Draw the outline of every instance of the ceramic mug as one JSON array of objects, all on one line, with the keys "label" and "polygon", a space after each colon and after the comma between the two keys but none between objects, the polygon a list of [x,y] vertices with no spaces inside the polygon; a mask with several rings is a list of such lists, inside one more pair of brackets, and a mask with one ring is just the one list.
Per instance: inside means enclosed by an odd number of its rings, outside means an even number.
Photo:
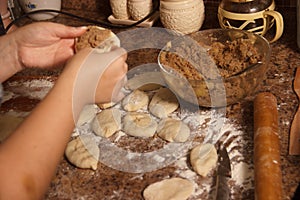
[{"label": "ceramic mug", "polygon": [[152,0],[128,0],[128,2],[127,6],[129,14],[133,20],[137,21],[142,19],[148,15],[152,10],[153,5]]},{"label": "ceramic mug", "polygon": [[127,9],[127,0],[110,0],[110,5],[112,10],[113,16],[117,19],[129,19],[130,17],[130,16]]},{"label": "ceramic mug", "polygon": [[165,28],[170,29],[183,34],[189,34],[197,31],[201,28],[204,21],[205,15],[205,8],[203,0],[160,0],[160,18],[162,23]]},{"label": "ceramic mug", "polygon": [[[218,11],[218,15],[219,23],[222,28],[229,28],[245,30],[252,32],[254,32],[260,35],[264,36],[270,28],[274,25],[276,26],[275,35],[269,42],[271,43],[276,41],[282,36],[284,27],[284,23],[282,15],[279,12],[275,11],[275,2],[273,1],[271,5],[267,8],[264,10],[252,13],[236,13],[230,12],[225,10],[219,6]],[[260,23],[255,24],[258,21],[263,21]],[[239,21],[238,25],[234,23]],[[253,25],[254,23],[254,27],[251,26],[249,25]]]},{"label": "ceramic mug", "polygon": [[[24,12],[27,13],[38,10],[45,9],[49,9],[61,11],[61,0],[19,0],[19,2]],[[43,20],[51,19],[58,15],[58,13],[56,12],[47,12],[43,13],[38,13],[29,15],[29,17],[36,21]]]}]

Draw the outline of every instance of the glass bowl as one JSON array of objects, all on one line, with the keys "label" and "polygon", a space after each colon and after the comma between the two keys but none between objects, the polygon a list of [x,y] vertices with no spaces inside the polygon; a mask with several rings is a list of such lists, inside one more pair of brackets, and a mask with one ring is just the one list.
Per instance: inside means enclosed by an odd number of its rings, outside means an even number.
[{"label": "glass bowl", "polygon": [[265,78],[271,53],[269,42],[261,36],[247,31],[231,29],[209,29],[196,32],[192,34],[179,37],[169,42],[159,53],[158,60],[160,70],[167,85],[178,97],[188,102],[205,107],[222,107],[236,103],[248,96],[252,95],[256,92],[259,85]]}]

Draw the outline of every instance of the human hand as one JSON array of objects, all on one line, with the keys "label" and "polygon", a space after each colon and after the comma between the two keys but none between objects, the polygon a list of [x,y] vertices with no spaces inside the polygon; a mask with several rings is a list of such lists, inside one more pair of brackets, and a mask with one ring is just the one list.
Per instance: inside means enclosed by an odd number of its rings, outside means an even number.
[{"label": "human hand", "polygon": [[74,38],[78,37],[86,31],[86,27],[74,27],[66,26],[61,24],[49,22],[37,22],[18,28],[14,32],[10,33],[15,42],[17,46],[17,56],[19,60],[21,67],[32,67],[47,68],[57,66],[66,62],[70,57],[74,55]]},{"label": "human hand", "polygon": [[117,47],[108,52],[104,53],[100,53],[95,49],[87,48],[80,51],[72,57],[66,65],[64,70],[60,77],[59,76],[58,85],[62,81],[64,81],[63,85],[71,85],[72,88],[64,89],[64,91],[68,90],[72,90],[72,95],[73,113],[79,113],[84,105],[92,103],[104,103],[112,101],[117,101],[121,99],[123,95],[119,92],[126,80],[127,65],[126,61],[127,57],[126,51],[122,48]]}]

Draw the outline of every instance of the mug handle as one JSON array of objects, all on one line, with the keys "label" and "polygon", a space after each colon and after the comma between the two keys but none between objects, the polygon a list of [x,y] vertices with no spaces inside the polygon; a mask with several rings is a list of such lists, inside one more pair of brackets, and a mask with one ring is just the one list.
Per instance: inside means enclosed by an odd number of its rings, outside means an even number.
[{"label": "mug handle", "polygon": [[276,28],[276,33],[274,37],[270,42],[270,43],[274,42],[280,38],[282,36],[284,27],[283,19],[282,15],[278,12],[273,10],[274,11],[265,11],[264,14],[265,18],[268,15],[272,16],[275,20]]}]

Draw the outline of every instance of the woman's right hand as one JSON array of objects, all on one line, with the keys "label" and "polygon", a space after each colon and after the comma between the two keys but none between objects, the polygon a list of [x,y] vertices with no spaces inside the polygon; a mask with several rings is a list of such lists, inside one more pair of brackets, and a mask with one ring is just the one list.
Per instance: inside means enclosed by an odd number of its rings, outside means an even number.
[{"label": "woman's right hand", "polygon": [[121,88],[124,84],[126,79],[126,74],[128,69],[126,61],[127,57],[127,52],[122,48],[117,47],[113,49],[109,52],[104,53],[100,53],[95,49],[88,48],[80,51],[74,56],[70,60],[66,65],[65,69],[61,77],[67,76],[68,77],[72,76],[73,84],[73,100],[74,104],[79,105],[83,105],[91,103],[104,103],[112,101],[118,101],[123,96],[120,92]]}]

